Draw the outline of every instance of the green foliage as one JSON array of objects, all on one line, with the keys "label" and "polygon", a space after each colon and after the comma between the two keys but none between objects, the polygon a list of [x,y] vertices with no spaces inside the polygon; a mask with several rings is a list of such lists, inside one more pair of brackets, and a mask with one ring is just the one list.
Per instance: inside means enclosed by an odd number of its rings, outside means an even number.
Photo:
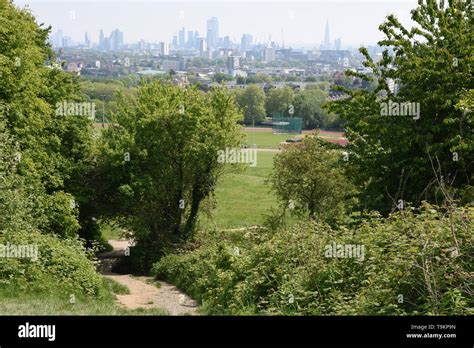
[{"label": "green foliage", "polygon": [[4,230],[0,236],[0,246],[11,246],[28,245],[38,249],[38,258],[0,258],[0,270],[1,288],[16,288],[27,292],[41,291],[48,291],[63,292],[63,294],[74,294],[84,296],[95,296],[99,294],[102,286],[101,277],[96,273],[95,264],[91,261],[81,241],[72,239],[60,239],[53,235],[45,235],[31,228],[20,231]]},{"label": "green foliage", "polygon": [[216,73],[213,77],[213,81],[214,81],[220,84],[221,83],[224,81],[231,81],[235,79],[230,75],[222,73]]},{"label": "green foliage", "polygon": [[[373,70],[373,77],[349,72],[347,74],[364,80],[377,82],[377,89],[367,90],[341,88],[351,97],[333,103],[330,109],[346,120],[346,135],[349,141],[351,175],[361,190],[361,208],[374,209],[387,213],[394,209],[400,199],[417,205],[423,200],[441,202],[446,199],[439,189],[439,181],[452,187],[451,198],[462,199],[466,192],[471,191],[474,159],[473,116],[463,105],[472,104],[472,93],[465,93],[473,87],[473,38],[471,9],[468,1],[451,1],[447,3],[434,1],[419,1],[418,7],[411,12],[415,27],[407,29],[392,15],[379,27],[386,37],[378,45],[393,47],[393,56],[386,49],[380,62],[374,63],[364,47],[360,50],[367,60],[363,64]],[[381,116],[381,103],[390,101],[420,103],[420,119],[412,117]],[[398,85],[398,93],[390,89],[388,84],[391,79]]]},{"label": "green foliage", "polygon": [[329,222],[333,222],[343,219],[350,207],[350,198],[354,193],[353,187],[344,173],[341,150],[328,149],[323,141],[316,138],[305,138],[302,144],[291,146],[274,157],[274,170],[270,178],[273,190],[277,195],[283,208],[301,214],[305,214],[309,217]]},{"label": "green foliage", "polygon": [[273,115],[273,113],[278,113],[286,115],[284,116],[289,116],[289,108],[293,101],[294,97],[293,90],[289,87],[282,88],[275,88],[270,90],[267,96],[266,101],[266,109],[267,115]]},{"label": "green foliage", "polygon": [[130,291],[128,287],[110,278],[104,278],[104,285],[108,288],[111,293],[118,294],[130,294]]},{"label": "green foliage", "polygon": [[249,76],[245,79],[245,83],[249,85],[251,84],[262,83],[270,83],[272,80],[272,78],[266,74],[258,73],[255,75]]},{"label": "green foliage", "polygon": [[257,85],[250,85],[244,89],[237,92],[236,100],[238,104],[244,115],[244,123],[248,125],[257,124],[264,121],[266,113],[265,108],[265,94],[261,88]]},{"label": "green foliage", "polygon": [[325,128],[333,126],[332,125],[328,118],[327,112],[321,106],[328,101],[328,96],[327,92],[317,89],[308,89],[298,93],[294,100],[294,106],[295,116],[303,118],[303,127],[306,129]]},{"label": "green foliage", "polygon": [[[167,279],[198,300],[208,314],[327,315],[463,315],[474,313],[470,280],[473,267],[471,256],[474,250],[472,212],[462,209],[456,209],[447,214],[426,204],[419,212],[407,211],[394,214],[385,220],[375,213],[357,228],[334,230],[324,224],[312,221],[274,232],[263,230],[249,231],[236,234],[223,233],[205,237],[205,244],[191,252],[166,256],[154,266],[153,270],[158,279]],[[363,257],[336,258],[326,257],[326,248],[334,243],[365,246]]]},{"label": "green foliage", "polygon": [[72,193],[76,193],[75,181],[87,165],[91,147],[90,122],[86,117],[64,117],[56,114],[56,103],[64,101],[78,101],[76,78],[55,68],[45,66],[55,58],[47,42],[49,30],[39,27],[28,10],[18,10],[11,2],[1,1],[0,6],[0,245],[5,252],[27,247],[32,254],[21,257],[0,257],[0,286],[2,291],[39,292],[52,292],[66,296],[70,294],[87,297],[98,296],[102,290],[102,281],[95,271],[95,265],[77,234],[80,228],[76,200]]},{"label": "green foliage", "polygon": [[56,115],[56,104],[64,101],[73,102],[81,101],[78,92],[77,78],[57,68],[48,67],[46,63],[54,61],[54,54],[47,42],[49,30],[38,25],[30,12],[26,9],[20,10],[10,2],[2,1],[0,7],[0,102],[1,132],[7,132],[15,144],[18,161],[15,167],[18,174],[24,195],[35,208],[31,211],[36,222],[35,226],[46,232],[54,233],[60,236],[70,236],[76,234],[78,230],[77,213],[70,201],[80,190],[79,178],[89,159],[91,148],[91,122],[85,117]]},{"label": "green foliage", "polygon": [[[114,118],[114,126],[103,132],[98,164],[91,174],[90,184],[97,192],[98,211],[105,215],[118,216],[120,221],[132,230],[137,241],[130,258],[138,263],[140,271],[144,271],[165,250],[189,238],[194,233],[201,202],[212,193],[223,166],[218,161],[218,151],[226,148],[239,146],[243,140],[237,123],[241,116],[237,111],[233,97],[224,88],[216,89],[205,95],[195,88],[184,89],[159,82],[151,82],[141,85],[136,98],[130,100],[122,98],[119,104],[119,111]],[[97,176],[100,181],[93,181]]]}]

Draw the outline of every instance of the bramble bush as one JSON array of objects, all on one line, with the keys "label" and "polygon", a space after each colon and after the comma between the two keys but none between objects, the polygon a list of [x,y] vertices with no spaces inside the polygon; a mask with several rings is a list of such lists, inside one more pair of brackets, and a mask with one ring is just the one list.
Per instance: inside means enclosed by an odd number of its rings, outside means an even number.
[{"label": "bramble bush", "polygon": [[[13,138],[9,134],[0,117],[0,244],[2,248],[8,247],[8,243],[13,246],[28,245],[38,248],[37,261],[30,258],[18,258],[0,257],[0,291],[10,291],[14,290],[33,293],[41,291],[68,294],[74,294],[78,296],[97,296],[103,290],[103,283],[101,277],[97,274],[89,252],[85,249],[82,241],[75,235],[73,227],[78,225],[73,216],[70,205],[71,200],[70,196],[62,192],[57,192],[53,195],[43,194],[43,190],[35,190],[27,179],[18,173],[15,155],[18,149]],[[45,227],[52,221],[63,230],[62,234],[53,233]],[[67,226],[72,226],[68,231]]]},{"label": "bramble bush", "polygon": [[[250,230],[241,235],[222,233],[210,238],[203,238],[206,242],[192,252],[168,255],[154,265],[153,270],[156,277],[169,280],[198,300],[208,314],[323,315],[462,315],[474,313],[471,284],[473,269],[472,256],[474,249],[472,234],[472,210],[457,208],[448,213],[439,208],[425,204],[419,211],[408,209],[383,218],[377,213],[373,213],[354,229],[342,228],[336,230],[321,222],[311,221],[272,232],[268,230]],[[364,245],[365,254],[360,258],[335,258],[325,257],[325,245],[340,244]]]},{"label": "bramble bush", "polygon": [[78,239],[61,239],[51,234],[43,234],[34,229],[21,231],[5,230],[0,234],[0,245],[25,245],[38,246],[38,257],[36,261],[30,258],[0,258],[0,290],[15,289],[21,292],[36,293],[34,292],[47,293],[52,292],[65,295],[73,294],[79,297],[94,297],[103,293],[103,283],[102,278],[96,271],[94,262],[90,259],[91,255],[85,249],[82,241]]}]

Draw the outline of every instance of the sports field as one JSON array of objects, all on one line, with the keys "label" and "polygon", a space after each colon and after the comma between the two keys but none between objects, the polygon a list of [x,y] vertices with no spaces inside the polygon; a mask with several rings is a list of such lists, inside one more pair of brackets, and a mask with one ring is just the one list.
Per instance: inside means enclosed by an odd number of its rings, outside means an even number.
[{"label": "sports field", "polygon": [[[257,167],[246,166],[244,170],[238,172],[230,170],[221,177],[215,192],[217,205],[210,218],[206,216],[201,216],[201,227],[214,227],[226,229],[237,228],[261,224],[272,207],[277,209],[278,203],[276,197],[270,190],[270,186],[264,182],[273,169],[273,158],[278,152],[279,143],[296,136],[291,134],[273,134],[270,128],[247,129],[243,130],[247,137],[247,145],[257,144]],[[343,133],[320,131],[320,136],[331,141],[341,141]],[[304,137],[304,133],[295,137]],[[304,132],[309,135],[315,132]]]}]

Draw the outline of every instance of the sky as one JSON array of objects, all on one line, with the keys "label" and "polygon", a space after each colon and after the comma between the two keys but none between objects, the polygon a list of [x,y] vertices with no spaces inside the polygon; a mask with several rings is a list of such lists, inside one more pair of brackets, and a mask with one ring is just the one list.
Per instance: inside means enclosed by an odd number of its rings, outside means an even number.
[{"label": "sky", "polygon": [[171,42],[173,36],[183,27],[187,30],[197,30],[202,37],[206,35],[206,19],[215,16],[219,21],[219,37],[229,35],[232,41],[239,42],[243,33],[250,33],[257,42],[265,42],[274,41],[289,47],[317,48],[324,38],[326,20],[329,24],[331,41],[341,37],[343,48],[374,44],[383,37],[377,28],[388,14],[395,13],[403,24],[410,25],[410,10],[416,7],[417,0],[381,0],[375,1],[353,0],[307,0],[303,1],[271,0],[256,1],[242,0],[185,1],[153,0],[138,1],[126,0],[84,0],[80,1],[50,0],[15,0],[16,4],[21,7],[28,6],[39,22],[52,26],[54,32],[59,29],[63,29],[64,34],[82,42],[86,31],[93,42],[98,42],[99,32],[102,28],[107,37],[113,29],[117,28],[124,32],[124,43],[133,43],[142,39],[149,42]]}]

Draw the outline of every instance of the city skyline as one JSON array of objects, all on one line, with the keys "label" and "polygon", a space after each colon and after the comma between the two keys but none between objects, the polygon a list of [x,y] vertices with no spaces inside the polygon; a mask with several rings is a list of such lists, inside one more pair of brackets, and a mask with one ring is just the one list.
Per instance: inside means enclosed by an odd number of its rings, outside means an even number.
[{"label": "city skyline", "polygon": [[218,38],[227,36],[235,43],[240,43],[243,34],[251,34],[255,44],[273,41],[279,44],[284,42],[286,47],[301,48],[319,48],[324,41],[326,24],[329,23],[332,39],[341,38],[343,48],[374,44],[382,37],[376,28],[390,12],[396,14],[403,23],[410,22],[409,11],[414,5],[414,1],[383,2],[379,3],[346,0],[342,2],[329,3],[324,1],[297,3],[274,2],[269,7],[269,2],[247,3],[231,3],[227,2],[197,3],[142,2],[136,3],[103,1],[98,3],[82,2],[67,3],[56,1],[21,1],[15,2],[21,6],[27,5],[38,18],[38,22],[52,26],[52,33],[62,29],[64,35],[70,36],[73,40],[83,42],[85,32],[93,43],[99,42],[100,29],[107,35],[117,28],[124,32],[124,43],[134,43],[143,40],[147,42],[163,42],[172,43],[173,36],[179,35],[179,31],[185,28],[185,39],[190,30],[200,33],[200,37],[208,37],[208,21],[214,17],[218,19]]}]

